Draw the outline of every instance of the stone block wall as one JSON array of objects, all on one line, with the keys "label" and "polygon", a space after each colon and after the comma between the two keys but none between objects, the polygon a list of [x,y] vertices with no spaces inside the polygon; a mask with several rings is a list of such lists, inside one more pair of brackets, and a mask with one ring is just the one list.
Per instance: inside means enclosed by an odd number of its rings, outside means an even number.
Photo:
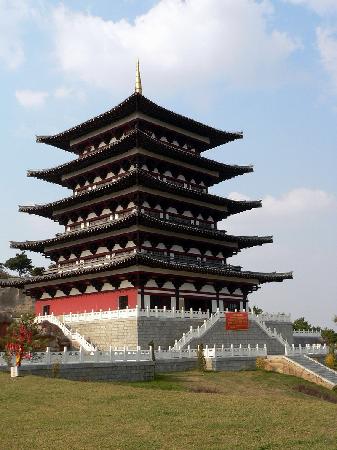
[{"label": "stone block wall", "polygon": [[126,319],[96,320],[88,322],[73,322],[70,324],[72,331],[77,331],[101,350],[108,350],[110,346],[120,348],[127,346],[135,348],[139,345],[138,341],[137,320],[136,318],[128,318]]},{"label": "stone block wall", "polygon": [[[107,363],[81,363],[61,365],[57,374],[51,365],[22,366],[20,369],[20,374],[25,375],[31,374],[32,375],[51,377],[57,375],[57,377],[71,380],[92,381],[150,381],[154,379],[154,363],[151,361],[146,361],[142,362],[129,362]],[[0,371],[8,371],[8,368],[0,368]]]},{"label": "stone block wall", "polygon": [[210,359],[212,358],[207,359],[207,369],[215,371],[229,371],[252,370],[256,370],[256,357],[234,357],[230,358],[222,358]]},{"label": "stone block wall", "polygon": [[153,341],[156,349],[159,345],[164,349],[174,345],[175,341],[180,339],[183,335],[183,333],[187,333],[192,325],[193,329],[203,324],[203,320],[184,318],[173,318],[167,319],[151,317],[150,318],[140,317],[138,320],[138,344],[143,348],[147,348],[150,341]]},{"label": "stone block wall", "polygon": [[101,350],[108,350],[110,346],[120,348],[126,346],[134,349],[137,345],[147,349],[149,344],[152,340],[156,349],[159,345],[164,349],[174,345],[176,339],[180,339],[184,333],[188,332],[191,326],[194,328],[203,324],[203,320],[184,318],[186,319],[176,318],[165,319],[152,317],[149,318],[143,317],[137,318],[118,319],[104,320],[95,320],[88,322],[73,322],[70,324],[72,331],[77,331]]}]

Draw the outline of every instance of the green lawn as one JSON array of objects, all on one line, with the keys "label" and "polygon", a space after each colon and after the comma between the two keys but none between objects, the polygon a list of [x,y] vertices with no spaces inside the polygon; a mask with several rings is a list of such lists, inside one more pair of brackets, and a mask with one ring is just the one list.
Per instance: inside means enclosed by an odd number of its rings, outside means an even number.
[{"label": "green lawn", "polygon": [[204,375],[196,372],[162,375],[155,382],[126,384],[122,383],[75,382],[58,379],[27,376],[12,381],[8,374],[0,373],[0,450],[21,449],[192,449],[262,449],[337,449],[337,404],[296,391],[298,385],[313,387],[316,392],[330,395],[331,399],[337,399],[337,394],[293,377],[259,371],[230,373],[208,373]]}]

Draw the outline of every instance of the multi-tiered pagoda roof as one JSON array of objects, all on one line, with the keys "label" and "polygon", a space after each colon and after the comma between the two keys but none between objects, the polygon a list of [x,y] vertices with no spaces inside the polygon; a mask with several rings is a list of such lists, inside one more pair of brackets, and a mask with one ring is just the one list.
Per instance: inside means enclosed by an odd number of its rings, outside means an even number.
[{"label": "multi-tiered pagoda roof", "polygon": [[241,267],[228,264],[227,259],[247,248],[273,242],[271,236],[234,236],[217,229],[217,222],[229,216],[261,206],[261,201],[237,201],[208,193],[209,188],[218,183],[252,171],[253,167],[224,164],[209,159],[201,155],[205,150],[242,138],[242,133],[221,131],[165,109],[146,98],[139,90],[114,108],[66,131],[50,136],[39,136],[36,141],[60,148],[77,155],[76,159],[53,168],[27,171],[29,176],[72,189],[72,195],[53,202],[41,205],[20,206],[20,211],[53,219],[65,227],[64,231],[49,239],[11,243],[11,248],[39,252],[51,259],[52,264],[43,275],[15,280],[5,280],[2,284],[19,286],[36,299],[37,312],[56,312],[83,311],[91,308],[122,307],[118,299],[122,298],[125,308],[125,292],[129,306],[188,307],[207,309],[218,307],[241,308],[246,306],[247,295],[262,283],[293,278],[291,273],[267,273],[244,271]]}]

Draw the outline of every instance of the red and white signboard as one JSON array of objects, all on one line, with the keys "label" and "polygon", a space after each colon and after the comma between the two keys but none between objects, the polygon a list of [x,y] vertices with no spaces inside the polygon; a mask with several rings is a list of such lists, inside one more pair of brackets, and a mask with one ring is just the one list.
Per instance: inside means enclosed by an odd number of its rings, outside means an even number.
[{"label": "red and white signboard", "polygon": [[226,323],[226,330],[246,330],[249,328],[248,313],[246,312],[227,312],[225,313]]}]

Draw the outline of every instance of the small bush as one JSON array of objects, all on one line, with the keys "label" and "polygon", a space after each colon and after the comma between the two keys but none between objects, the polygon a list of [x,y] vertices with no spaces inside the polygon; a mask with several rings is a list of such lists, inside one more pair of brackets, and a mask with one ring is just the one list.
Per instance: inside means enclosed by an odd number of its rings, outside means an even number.
[{"label": "small bush", "polygon": [[51,370],[51,377],[54,378],[58,378],[60,373],[60,363],[58,362],[54,363],[53,363],[50,370]]},{"label": "small bush", "polygon": [[204,351],[203,344],[199,344],[201,345],[198,345],[197,358],[198,356],[198,368],[201,372],[205,372],[206,370],[206,360],[204,355]]},{"label": "small bush", "polygon": [[336,368],[337,364],[336,355],[335,357],[334,353],[328,353],[326,357],[325,358],[325,362],[326,366],[332,369]]},{"label": "small bush", "polygon": [[266,358],[262,357],[257,357],[256,360],[256,368],[261,370],[265,370],[267,362]]},{"label": "small bush", "polygon": [[151,357],[152,361],[155,361],[155,353],[154,342],[155,341],[151,340],[148,345],[151,350]]}]

